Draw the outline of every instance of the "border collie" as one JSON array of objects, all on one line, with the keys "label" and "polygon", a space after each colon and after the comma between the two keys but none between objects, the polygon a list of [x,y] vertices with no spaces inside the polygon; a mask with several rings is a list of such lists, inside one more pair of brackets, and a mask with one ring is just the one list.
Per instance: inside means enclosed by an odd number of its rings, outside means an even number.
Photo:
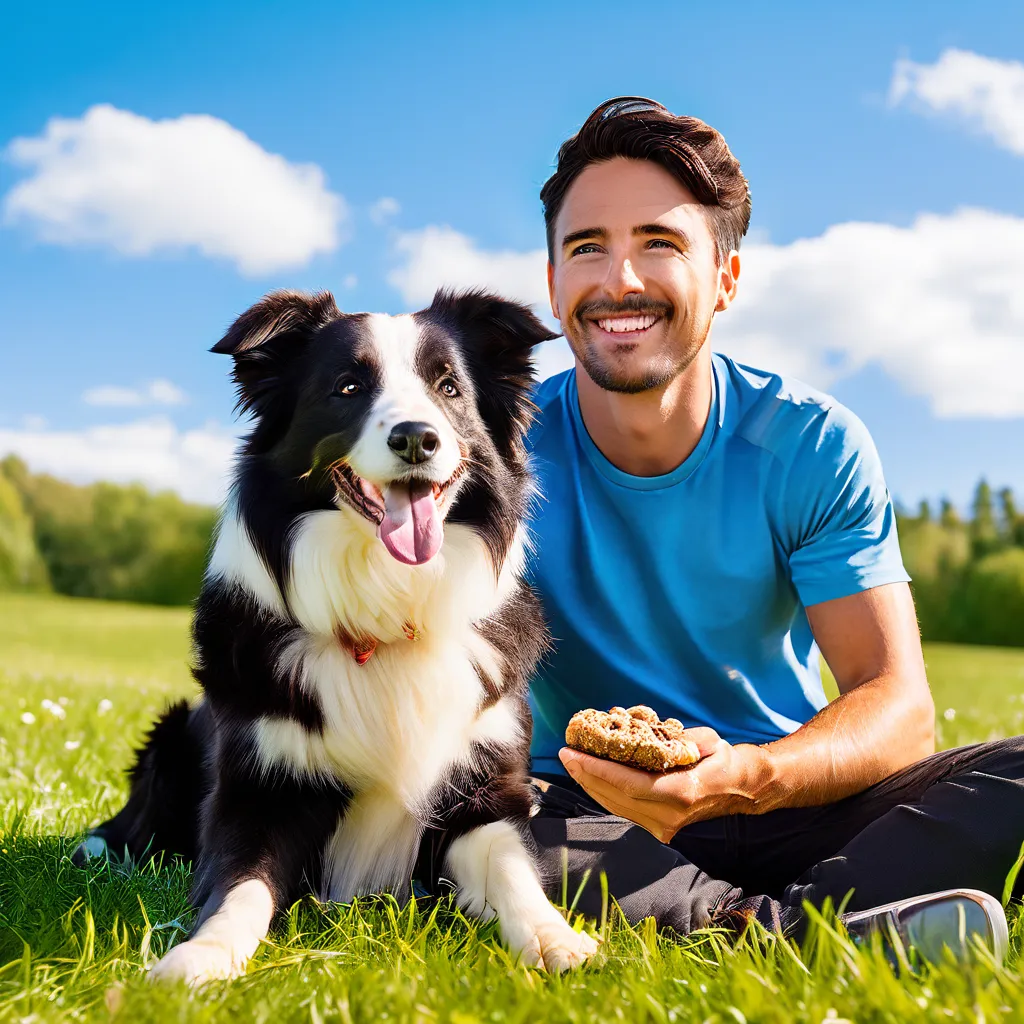
[{"label": "border collie", "polygon": [[212,351],[232,355],[240,407],[255,417],[241,452],[194,617],[195,675],[205,694],[198,705],[174,707],[156,724],[132,772],[128,805],[86,839],[78,854],[175,852],[197,860],[192,902],[202,907],[192,935],[161,958],[150,975],[193,983],[239,974],[267,932],[274,913],[309,892],[336,902],[383,890],[407,896],[412,878],[451,881],[463,910],[483,920],[497,916],[503,940],[525,963],[557,971],[579,964],[597,948],[593,939],[572,929],[545,896],[530,851],[527,682],[548,641],[537,600],[522,580],[524,519],[531,495],[523,439],[530,417],[531,347],[553,336],[527,308],[483,293],[437,293],[429,309],[410,315],[342,314],[331,295],[276,292],[242,314]]}]

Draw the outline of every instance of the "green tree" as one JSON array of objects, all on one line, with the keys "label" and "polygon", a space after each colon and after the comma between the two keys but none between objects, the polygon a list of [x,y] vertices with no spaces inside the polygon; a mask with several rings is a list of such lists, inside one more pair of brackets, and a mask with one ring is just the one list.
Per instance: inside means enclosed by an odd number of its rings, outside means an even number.
[{"label": "green tree", "polygon": [[961,598],[963,638],[970,642],[1011,646],[1024,646],[1024,549],[1009,548],[986,556],[972,566],[967,576]]},{"label": "green tree", "polygon": [[123,486],[105,482],[80,487],[43,474],[31,474],[20,461],[5,460],[0,469],[18,490],[32,520],[36,544],[55,590],[68,595],[165,604],[187,604],[198,594],[216,515],[213,508],[189,504],[171,492],[152,494],[139,485]]},{"label": "green tree", "polygon": [[941,500],[940,509],[940,523],[943,527],[952,528],[959,526],[961,523],[960,517],[951,501],[945,498]]},{"label": "green tree", "polygon": [[957,521],[954,525],[944,525],[940,522],[922,521],[918,518],[901,525],[900,540],[904,563],[911,578],[922,635],[928,640],[955,640],[961,632],[957,595],[962,588],[965,575],[971,561],[971,546],[967,528]]},{"label": "green tree", "polygon": [[1001,516],[1001,529],[1008,544],[1024,548],[1024,516],[1018,510],[1013,492],[1010,487],[1004,487],[999,493]]},{"label": "green tree", "polygon": [[32,520],[25,508],[20,493],[13,483],[4,476],[0,474],[0,589],[39,590],[48,589],[49,583],[46,567],[36,547]]},{"label": "green tree", "polygon": [[992,490],[986,480],[982,478],[977,485],[972,505],[973,515],[970,528],[972,552],[976,558],[980,558],[999,549],[1002,545],[996,518]]}]

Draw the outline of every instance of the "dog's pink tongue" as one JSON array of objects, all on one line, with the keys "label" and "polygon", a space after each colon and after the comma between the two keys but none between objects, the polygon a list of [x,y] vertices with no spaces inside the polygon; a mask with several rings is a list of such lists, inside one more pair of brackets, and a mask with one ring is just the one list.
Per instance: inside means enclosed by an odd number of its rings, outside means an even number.
[{"label": "dog's pink tongue", "polygon": [[433,487],[429,482],[414,481],[393,484],[384,491],[385,513],[380,528],[380,537],[392,556],[403,563],[417,565],[425,563],[436,555],[441,546],[443,538],[443,525],[433,494]]}]

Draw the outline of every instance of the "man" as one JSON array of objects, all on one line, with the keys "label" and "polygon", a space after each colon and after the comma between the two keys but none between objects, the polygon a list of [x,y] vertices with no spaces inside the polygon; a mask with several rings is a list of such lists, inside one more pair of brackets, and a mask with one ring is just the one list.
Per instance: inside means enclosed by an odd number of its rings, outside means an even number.
[{"label": "man", "polygon": [[[960,886],[999,895],[1024,838],[1024,743],[1020,738],[934,754],[934,716],[912,599],[877,453],[864,426],[836,401],[794,380],[737,364],[708,347],[713,322],[736,298],[751,203],[747,183],[720,133],[694,118],[675,116],[651,100],[629,97],[603,103],[559,152],[557,169],[541,191],[547,227],[551,307],[577,360],[575,369],[541,384],[530,440],[541,492],[530,573],[550,620],[556,650],[533,683],[534,768],[541,796],[532,827],[554,889],[582,890],[577,908],[595,914],[601,906],[600,872],[630,920],[651,916],[679,932],[756,916],[773,928],[799,926],[803,901],[849,900],[870,927],[889,914],[878,905]],[[705,757],[691,770],[654,775],[562,748],[565,725],[576,709],[637,704],[684,721]],[[1006,925],[996,901],[967,895],[959,901],[997,947]],[[827,704],[819,675],[819,650],[836,678],[841,696]]]}]

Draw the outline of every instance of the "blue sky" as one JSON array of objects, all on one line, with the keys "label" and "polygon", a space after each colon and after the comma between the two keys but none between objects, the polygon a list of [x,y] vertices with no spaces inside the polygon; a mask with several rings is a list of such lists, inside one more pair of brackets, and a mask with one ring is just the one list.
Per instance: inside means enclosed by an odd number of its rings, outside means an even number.
[{"label": "blue sky", "polygon": [[[36,5],[8,11],[0,51],[0,449],[20,451],[35,466],[78,478],[136,478],[211,500],[217,497],[235,426],[224,361],[206,352],[232,318],[271,287],[332,288],[344,309],[416,309],[436,283],[487,283],[531,301],[543,299],[542,221],[537,196],[559,144],[599,101],[616,94],[644,94],[711,122],[724,133],[751,182],[754,215],[739,299],[715,327],[715,346],[767,367],[791,370],[830,390],[868,422],[882,454],[892,492],[905,502],[946,494],[963,505],[979,475],[1024,489],[1024,8],[1014,3],[731,4],[647,3],[642,8],[593,0],[585,3],[315,4]],[[556,348],[543,356],[549,368],[565,358]]]}]

